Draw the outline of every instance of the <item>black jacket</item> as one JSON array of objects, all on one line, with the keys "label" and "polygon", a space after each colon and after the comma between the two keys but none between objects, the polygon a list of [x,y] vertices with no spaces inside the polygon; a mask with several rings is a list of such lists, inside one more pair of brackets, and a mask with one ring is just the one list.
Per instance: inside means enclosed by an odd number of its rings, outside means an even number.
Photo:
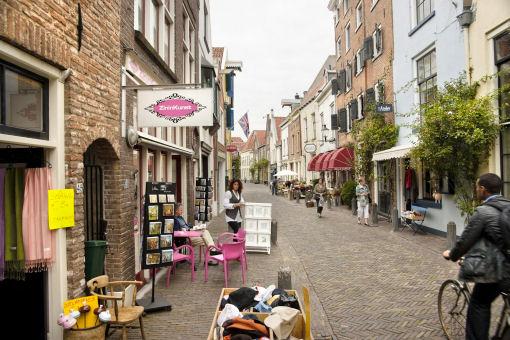
[{"label": "black jacket", "polygon": [[[499,220],[501,212],[497,209],[484,203],[480,206],[476,208],[475,212],[469,221],[461,236],[450,253],[450,258],[453,262],[458,260],[472,249],[482,237],[489,242],[485,243],[490,247],[498,249],[491,249],[499,253],[504,247],[504,241],[499,224]],[[502,208],[510,204],[510,200],[500,196],[490,200],[490,204],[496,204]],[[510,272],[506,269],[504,275],[506,277],[510,277]],[[508,260],[504,260],[506,263],[504,267],[508,267]]]}]

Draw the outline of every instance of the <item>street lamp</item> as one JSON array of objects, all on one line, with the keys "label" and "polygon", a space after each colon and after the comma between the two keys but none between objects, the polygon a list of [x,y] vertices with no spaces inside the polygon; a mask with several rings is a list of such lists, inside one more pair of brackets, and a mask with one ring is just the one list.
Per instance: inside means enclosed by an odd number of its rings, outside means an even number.
[{"label": "street lamp", "polygon": [[326,142],[334,142],[335,140],[335,138],[334,137],[330,137],[328,140],[327,136],[329,129],[325,124],[323,124],[321,130],[323,138],[323,145]]}]

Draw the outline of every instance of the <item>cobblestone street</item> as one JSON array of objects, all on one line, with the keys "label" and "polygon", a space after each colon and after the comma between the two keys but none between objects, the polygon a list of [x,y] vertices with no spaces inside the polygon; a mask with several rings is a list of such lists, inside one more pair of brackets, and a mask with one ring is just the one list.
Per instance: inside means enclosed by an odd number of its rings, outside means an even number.
[{"label": "cobblestone street", "polygon": [[[300,291],[302,286],[310,287],[312,303],[312,331],[315,339],[443,339],[436,311],[437,292],[442,281],[456,276],[457,269],[455,264],[444,261],[439,254],[445,246],[445,239],[429,235],[414,235],[407,231],[394,233],[388,224],[383,223],[378,227],[360,227],[349,210],[344,207],[326,208],[321,219],[316,217],[315,210],[280,197],[270,196],[267,186],[248,184],[245,189],[245,196],[248,202],[273,202],[273,218],[278,221],[278,247],[273,247],[270,255],[249,253],[247,285],[277,283],[277,271],[282,266],[291,266],[294,287]],[[203,283],[204,275],[203,266],[199,265],[195,282],[191,283],[189,266],[183,264],[172,277],[170,287],[165,289],[164,276],[157,283],[157,293],[172,303],[173,311],[148,314],[143,320],[149,339],[206,339],[223,282],[223,275],[220,267],[211,267],[209,282]],[[210,228],[214,238],[226,229],[223,215],[215,218]],[[234,264],[229,286],[238,287],[242,284],[239,267]],[[138,338],[139,330],[130,330],[130,338]],[[121,335],[117,331],[111,339]]]}]

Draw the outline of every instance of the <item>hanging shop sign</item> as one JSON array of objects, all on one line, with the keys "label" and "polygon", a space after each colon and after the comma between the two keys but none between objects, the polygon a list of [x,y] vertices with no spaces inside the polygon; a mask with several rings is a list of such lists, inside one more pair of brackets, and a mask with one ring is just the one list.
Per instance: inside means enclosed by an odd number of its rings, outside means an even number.
[{"label": "hanging shop sign", "polygon": [[226,146],[226,151],[229,152],[234,153],[232,152],[237,152],[238,150],[236,145],[234,144],[230,144]]},{"label": "hanging shop sign", "polygon": [[213,92],[213,88],[198,88],[196,89],[142,89],[137,91],[138,123],[138,127],[155,127],[160,126],[164,127],[173,126],[212,126],[214,109]]},{"label": "hanging shop sign", "polygon": [[315,144],[311,143],[307,144],[305,144],[304,149],[305,152],[310,153],[315,153],[317,148]]},{"label": "hanging shop sign", "polygon": [[48,190],[48,216],[49,228],[50,230],[75,226],[74,213],[74,189],[57,189],[55,190]]},{"label": "hanging shop sign", "polygon": [[391,104],[377,104],[376,107],[376,113],[388,113],[393,112],[393,105]]}]

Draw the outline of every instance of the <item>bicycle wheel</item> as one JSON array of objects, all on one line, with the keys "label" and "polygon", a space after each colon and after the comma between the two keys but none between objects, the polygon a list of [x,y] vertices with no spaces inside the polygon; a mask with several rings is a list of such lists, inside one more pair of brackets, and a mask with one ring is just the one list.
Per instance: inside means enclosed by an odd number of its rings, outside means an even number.
[{"label": "bicycle wheel", "polygon": [[464,289],[459,281],[455,280],[447,280],[441,285],[438,296],[438,310],[439,318],[443,331],[448,339],[465,339],[465,330],[467,310],[467,306],[469,302],[469,293]]}]

